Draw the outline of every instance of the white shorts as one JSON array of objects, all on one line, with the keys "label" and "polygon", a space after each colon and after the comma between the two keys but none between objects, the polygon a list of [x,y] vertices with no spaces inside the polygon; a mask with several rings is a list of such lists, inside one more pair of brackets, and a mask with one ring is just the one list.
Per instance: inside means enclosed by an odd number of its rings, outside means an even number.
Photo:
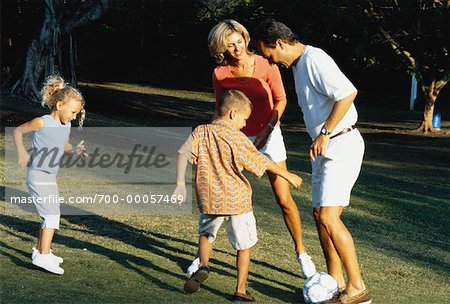
[{"label": "white shorts", "polygon": [[198,234],[207,236],[210,243],[214,242],[217,236],[218,231],[224,221],[227,221],[227,235],[231,244],[235,250],[244,250],[253,247],[257,242],[256,220],[252,211],[247,213],[235,215],[216,215],[200,214]]},{"label": "white shorts", "polygon": [[56,175],[41,171],[33,170],[29,170],[27,178],[27,186],[30,194],[33,198],[38,213],[41,217],[41,228],[50,228],[59,229],[60,217],[60,208],[58,187],[56,181]]},{"label": "white shorts", "polygon": [[[285,146],[280,126],[275,126],[268,138],[266,145],[262,147],[259,151],[265,155],[274,162],[279,162],[286,161],[287,155]],[[253,143],[256,136],[250,136],[248,137]]]},{"label": "white shorts", "polygon": [[313,208],[317,208],[325,206],[348,206],[349,204],[351,191],[360,173],[364,151],[364,141],[359,131],[355,129],[352,131],[344,134],[330,140],[325,157],[318,157],[312,162],[312,202]]}]

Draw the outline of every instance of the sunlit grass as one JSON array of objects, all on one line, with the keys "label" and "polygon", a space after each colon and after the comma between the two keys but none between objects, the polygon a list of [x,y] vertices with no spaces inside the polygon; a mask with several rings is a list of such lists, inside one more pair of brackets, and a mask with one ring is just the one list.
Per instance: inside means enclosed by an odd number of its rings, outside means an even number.
[{"label": "sunlit grass", "polygon": [[[194,203],[192,216],[63,216],[61,229],[56,236],[53,250],[65,259],[63,266],[66,272],[61,278],[38,270],[31,266],[29,255],[35,243],[38,224],[38,216],[17,216],[4,213],[4,203],[0,203],[0,285],[0,299],[5,303],[43,302],[98,303],[187,303],[224,303],[230,300],[235,287],[235,254],[228,242],[224,228],[220,231],[211,263],[212,273],[200,291],[193,295],[185,295],[182,290],[186,276],[183,271],[194,257],[196,252],[198,214]],[[403,123],[379,122],[384,119],[378,112],[372,116],[363,116],[365,123],[361,130],[366,141],[366,152],[362,172],[353,192],[351,205],[345,210],[343,217],[355,239],[363,275],[376,303],[445,303],[449,302],[450,286],[448,279],[450,272],[450,191],[450,137],[427,137],[396,133],[395,128]],[[273,196],[267,178],[249,177],[254,190],[254,206],[260,242],[253,248],[249,282],[249,289],[260,303],[302,302],[301,289],[304,280],[298,276],[298,266],[294,258],[293,245]],[[307,153],[310,141],[302,126],[291,121],[283,134],[289,150],[288,167],[304,179],[303,187],[292,193],[302,214],[305,243],[319,270],[326,270],[310,207],[311,193],[310,165]],[[146,102],[147,94],[173,98],[183,104],[188,100],[211,102],[214,97],[209,93],[169,90],[131,84],[95,84],[85,83],[84,86],[101,87],[115,92],[122,90],[137,93],[133,106]],[[126,118],[122,121],[101,113],[91,113],[91,125],[142,126],[164,112],[166,116],[157,118],[176,123],[181,121],[180,114],[168,108],[154,115],[151,111],[145,119]],[[202,113],[193,125],[207,120],[209,114]],[[156,107],[152,98],[143,109]],[[1,149],[5,149],[4,135],[0,135]],[[2,193],[4,198],[4,173],[2,169]],[[4,158],[0,157],[0,165],[4,168]],[[376,122],[371,129],[371,120]]]}]

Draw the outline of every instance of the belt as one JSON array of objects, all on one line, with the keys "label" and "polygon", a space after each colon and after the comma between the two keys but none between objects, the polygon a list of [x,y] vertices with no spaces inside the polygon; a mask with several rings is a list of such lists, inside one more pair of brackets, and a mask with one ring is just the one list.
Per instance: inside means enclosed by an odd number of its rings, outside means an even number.
[{"label": "belt", "polygon": [[332,139],[339,136],[349,132],[355,129],[356,129],[355,125],[352,126],[348,128],[345,128],[338,133],[330,137],[330,139]]}]

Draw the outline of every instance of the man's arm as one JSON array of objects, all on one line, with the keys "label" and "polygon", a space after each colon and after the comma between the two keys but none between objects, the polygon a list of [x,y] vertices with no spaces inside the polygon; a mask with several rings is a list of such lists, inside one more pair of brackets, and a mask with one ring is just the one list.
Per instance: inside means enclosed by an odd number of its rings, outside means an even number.
[{"label": "man's arm", "polygon": [[[333,131],[336,126],[342,119],[348,111],[356,96],[358,92],[355,92],[342,99],[337,101],[334,105],[332,110],[324,125],[329,131]],[[310,147],[309,154],[311,159],[314,160],[318,156],[325,156],[326,150],[330,137],[329,135],[319,134],[313,142]]]}]

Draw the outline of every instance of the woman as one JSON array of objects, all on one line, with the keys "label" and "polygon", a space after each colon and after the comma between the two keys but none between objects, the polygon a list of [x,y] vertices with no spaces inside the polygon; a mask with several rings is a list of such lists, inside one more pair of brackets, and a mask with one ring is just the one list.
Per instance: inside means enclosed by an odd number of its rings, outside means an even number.
[{"label": "woman", "polygon": [[[252,140],[257,148],[279,166],[286,169],[286,151],[280,127],[280,119],[286,107],[287,101],[279,69],[276,65],[272,65],[264,58],[249,51],[248,46],[250,39],[248,32],[243,25],[233,20],[224,20],[211,29],[208,36],[208,45],[211,55],[218,64],[214,71],[212,79],[217,102],[225,90],[240,90],[249,98],[253,105],[253,111],[242,131]],[[284,179],[268,172],[268,176],[277,202],[283,213],[285,223],[294,241],[296,256],[304,275],[308,277],[312,276],[316,271],[315,267],[310,258],[306,253],[302,238],[301,220],[298,208],[291,195],[288,182]],[[188,273],[196,271],[196,259],[188,269]]]}]

